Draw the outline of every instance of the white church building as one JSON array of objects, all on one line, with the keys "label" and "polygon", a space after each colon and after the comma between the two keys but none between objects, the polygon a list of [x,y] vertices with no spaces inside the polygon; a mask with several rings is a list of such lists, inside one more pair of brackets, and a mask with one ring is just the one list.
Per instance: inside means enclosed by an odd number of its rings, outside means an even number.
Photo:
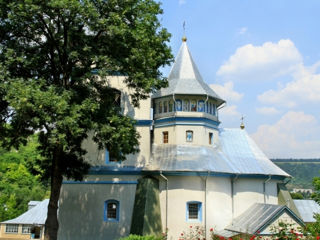
[{"label": "white church building", "polygon": [[[92,165],[88,175],[80,182],[66,180],[63,183],[59,205],[59,240],[82,239],[118,239],[131,233],[143,235],[152,234],[160,234],[167,231],[168,239],[178,239],[181,233],[192,227],[201,226],[208,238],[211,228],[226,236],[232,236],[242,232],[253,233],[258,230],[261,234],[270,235],[270,226],[278,221],[287,221],[297,225],[302,225],[299,215],[295,213],[293,208],[279,205],[280,186],[290,176],[270,161],[250,137],[244,128],[227,129],[219,127],[219,109],[226,104],[203,80],[192,58],[186,42],[184,38],[168,78],[169,86],[153,94],[150,99],[142,100],[138,109],[130,105],[129,96],[130,91],[123,82],[124,76],[112,76],[107,80],[110,86],[121,91],[121,104],[123,112],[136,120],[136,128],[140,135],[140,153],[128,156],[126,162],[115,162],[110,159],[107,151],[100,151],[89,138],[84,144],[88,150],[87,159]],[[292,201],[288,196],[282,201],[289,206]],[[254,215],[254,219],[248,220]]]}]

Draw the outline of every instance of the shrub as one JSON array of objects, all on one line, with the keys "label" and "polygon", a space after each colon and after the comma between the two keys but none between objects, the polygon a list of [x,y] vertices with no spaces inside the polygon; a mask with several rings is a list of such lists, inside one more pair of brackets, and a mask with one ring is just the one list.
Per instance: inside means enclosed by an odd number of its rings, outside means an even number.
[{"label": "shrub", "polygon": [[152,236],[144,236],[134,235],[130,235],[127,237],[121,238],[118,240],[160,240],[164,239],[162,237]]}]

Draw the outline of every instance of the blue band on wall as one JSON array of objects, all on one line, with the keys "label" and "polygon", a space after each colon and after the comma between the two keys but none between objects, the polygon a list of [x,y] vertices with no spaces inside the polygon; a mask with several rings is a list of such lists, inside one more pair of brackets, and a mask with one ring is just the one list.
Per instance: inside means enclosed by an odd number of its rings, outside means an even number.
[{"label": "blue band on wall", "polygon": [[138,184],[138,181],[63,181],[63,184]]},{"label": "blue band on wall", "polygon": [[136,124],[134,125],[139,126],[151,126],[152,124],[152,120],[136,120]]}]

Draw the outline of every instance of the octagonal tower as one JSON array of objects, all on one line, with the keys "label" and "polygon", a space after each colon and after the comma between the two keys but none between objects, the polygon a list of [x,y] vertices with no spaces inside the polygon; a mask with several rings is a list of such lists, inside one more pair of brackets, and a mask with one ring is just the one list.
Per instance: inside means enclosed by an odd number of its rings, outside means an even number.
[{"label": "octagonal tower", "polygon": [[186,145],[199,145],[208,146],[217,144],[219,135],[218,132],[219,121],[218,108],[226,102],[218,96],[203,80],[191,55],[186,42],[186,38],[183,38],[183,41],[168,78],[169,86],[158,91],[152,97],[154,125],[154,144],[159,145],[165,144]]}]

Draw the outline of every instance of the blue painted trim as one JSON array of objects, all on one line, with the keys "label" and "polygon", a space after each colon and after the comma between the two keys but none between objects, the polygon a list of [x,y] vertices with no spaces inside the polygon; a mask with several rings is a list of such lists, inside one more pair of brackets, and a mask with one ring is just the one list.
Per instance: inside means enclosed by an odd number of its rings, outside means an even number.
[{"label": "blue painted trim", "polygon": [[136,124],[134,125],[141,126],[151,126],[153,121],[151,120],[136,120]]},{"label": "blue painted trim", "polygon": [[[197,223],[202,222],[202,203],[198,201],[188,201],[186,204],[186,222],[193,223]],[[189,204],[198,204],[198,218],[196,219],[189,219]]]},{"label": "blue painted trim", "polygon": [[184,126],[203,126],[211,129],[218,130],[218,127],[207,125],[209,124],[193,123],[168,123],[170,124],[165,124],[154,126],[154,128],[159,128],[171,126],[179,126],[177,125]]},{"label": "blue painted trim", "polygon": [[[120,209],[120,205],[119,201],[112,199],[105,201],[104,204],[104,221],[107,222],[119,222],[119,215]],[[115,203],[117,207],[116,208],[116,219],[112,218],[107,218],[107,207],[108,203]]]},{"label": "blue painted trim", "polygon": [[[128,167],[106,166],[99,167],[93,167],[89,170],[88,175],[144,175],[160,175],[160,170],[155,171],[151,171],[143,170],[142,168]],[[169,176],[202,176],[225,177],[233,178],[237,177],[239,178],[268,179],[270,175],[260,174],[238,174],[232,173],[214,172],[210,172],[208,176],[208,171],[171,171],[164,171],[163,169],[162,173]],[[288,177],[277,175],[272,175],[271,178],[273,180],[283,180]]]},{"label": "blue painted trim", "polygon": [[63,181],[63,184],[138,184],[138,181]]},{"label": "blue painted trim", "polygon": [[217,126],[219,126],[220,122],[218,121],[217,121],[202,117],[168,117],[169,118],[165,118],[154,120],[155,124],[161,123],[176,122],[182,122],[180,121],[189,122],[197,122],[201,121],[207,123]]},{"label": "blue painted trim", "polygon": [[92,166],[88,172],[88,175],[115,175],[113,174],[120,175],[141,175],[142,168],[130,167],[121,167],[116,164],[112,165],[104,166],[93,167]]}]

